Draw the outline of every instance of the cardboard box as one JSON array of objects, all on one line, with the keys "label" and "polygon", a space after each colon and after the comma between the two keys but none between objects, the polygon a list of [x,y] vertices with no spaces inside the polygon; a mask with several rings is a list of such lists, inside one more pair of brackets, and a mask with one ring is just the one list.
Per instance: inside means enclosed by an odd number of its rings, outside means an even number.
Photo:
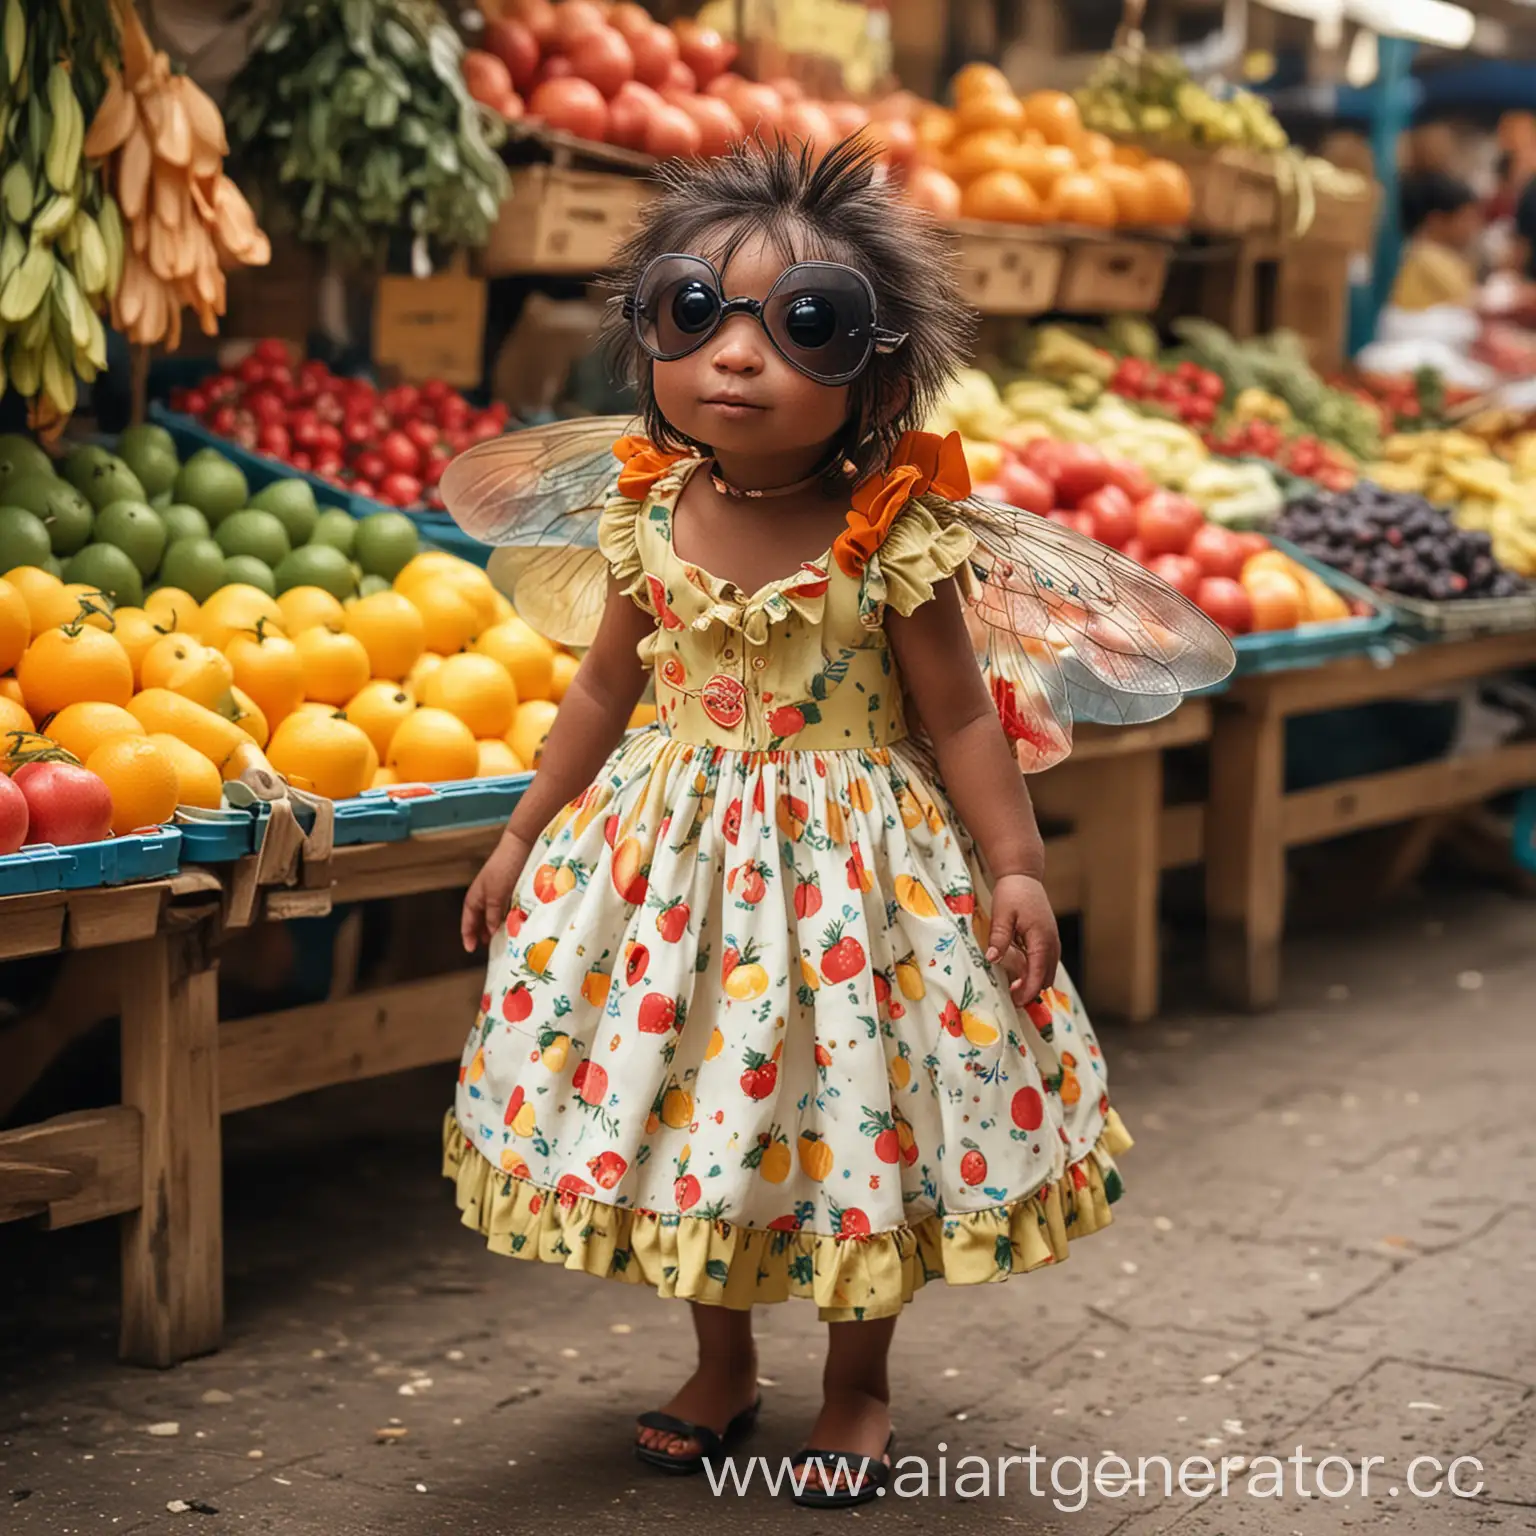
[{"label": "cardboard box", "polygon": [[1077,242],[1066,256],[1054,307],[1066,312],[1088,314],[1136,313],[1147,314],[1155,311],[1161,299],[1169,268],[1170,247],[1149,241],[1107,239]]},{"label": "cardboard box", "polygon": [[1275,303],[1275,326],[1295,332],[1307,345],[1308,361],[1321,373],[1335,372],[1343,363],[1348,326],[1350,253],[1342,247],[1303,241],[1292,244],[1280,260]]},{"label": "cardboard box", "polygon": [[652,189],[645,181],[629,176],[568,170],[546,165],[530,165],[512,171],[511,188],[485,252],[484,267],[487,276],[542,273],[577,274],[601,271],[611,265],[617,248],[631,231]]},{"label": "cardboard box", "polygon": [[1037,232],[1010,225],[969,221],[957,226],[960,246],[958,276],[963,297],[980,313],[998,315],[1033,315],[1053,308],[1063,264],[1063,246]]},{"label": "cardboard box", "polygon": [[496,358],[491,381],[493,397],[505,401],[516,415],[533,416],[557,410],[573,365],[594,349],[603,313],[603,304],[592,300],[556,300],[542,293],[530,293],[516,322]]},{"label": "cardboard box", "polygon": [[373,358],[381,367],[397,369],[402,380],[412,383],[436,377],[463,389],[481,384],[486,316],[486,281],[457,270],[425,277],[385,276],[376,287],[373,325]]},{"label": "cardboard box", "polygon": [[[284,236],[272,240],[271,261],[264,267],[238,268],[227,275],[226,311],[220,329],[225,338],[277,338],[304,345],[316,324],[322,261],[317,249]],[[195,321],[187,329],[196,332]]]}]

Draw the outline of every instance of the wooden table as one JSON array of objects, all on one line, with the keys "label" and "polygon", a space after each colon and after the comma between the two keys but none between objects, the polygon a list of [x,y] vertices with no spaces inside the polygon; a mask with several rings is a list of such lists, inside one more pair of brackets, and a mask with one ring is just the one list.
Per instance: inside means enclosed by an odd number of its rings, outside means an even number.
[{"label": "wooden table", "polygon": [[1452,757],[1287,794],[1284,787],[1285,722],[1294,716],[1414,695],[1536,664],[1536,632],[1527,632],[1419,646],[1383,665],[1364,657],[1312,669],[1240,678],[1215,703],[1210,746],[1210,795],[1201,836],[1192,839],[1189,827],[1165,825],[1164,843],[1191,860],[1205,856],[1209,980],[1216,995],[1234,1006],[1255,1010],[1274,1006],[1279,994],[1286,849],[1472,804],[1507,790],[1536,783],[1536,742],[1522,742],[1473,755]]}]

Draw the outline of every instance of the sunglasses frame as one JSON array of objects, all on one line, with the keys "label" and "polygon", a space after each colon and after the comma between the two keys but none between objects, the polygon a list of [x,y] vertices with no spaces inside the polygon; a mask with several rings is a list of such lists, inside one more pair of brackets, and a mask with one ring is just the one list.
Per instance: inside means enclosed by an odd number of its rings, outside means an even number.
[{"label": "sunglasses frame", "polygon": [[[745,297],[725,298],[722,276],[709,259],[689,253],[668,252],[651,259],[642,272],[633,293],[622,300],[622,313],[631,323],[638,346],[655,361],[678,361],[703,347],[733,314],[746,314],[757,320],[774,349],[786,363],[814,381],[832,387],[848,384],[860,377],[876,354],[891,355],[907,342],[909,333],[896,333],[877,325],[877,299],[872,285],[864,275],[846,264],[824,261],[793,262],[777,278],[763,301]],[[866,351],[855,369],[834,375],[817,373],[790,355],[766,324],[765,308],[788,277],[807,270],[824,269],[851,276],[868,296],[870,323]],[[651,273],[660,263],[680,259],[700,264],[710,273],[719,307],[714,323],[688,348],[675,352],[661,352],[648,343],[643,332],[644,316],[637,299]]]}]

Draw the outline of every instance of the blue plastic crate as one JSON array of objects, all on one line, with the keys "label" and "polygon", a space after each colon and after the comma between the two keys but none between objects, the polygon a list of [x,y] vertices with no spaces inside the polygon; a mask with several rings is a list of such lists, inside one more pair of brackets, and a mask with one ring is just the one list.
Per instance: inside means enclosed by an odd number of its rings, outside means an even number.
[{"label": "blue plastic crate", "polygon": [[530,772],[517,775],[451,782],[433,786],[428,794],[401,799],[400,803],[408,808],[411,834],[451,827],[492,824],[507,820],[534,778]]},{"label": "blue plastic crate", "polygon": [[180,822],[183,857],[189,863],[219,863],[232,862],[259,850],[268,813],[263,805],[246,810],[199,811],[195,817]]},{"label": "blue plastic crate", "polygon": [[335,802],[334,839],[335,846],[347,846],[365,843],[402,841],[409,837],[411,830],[409,814],[403,802],[392,797],[388,790],[366,790],[359,796]]},{"label": "blue plastic crate", "polygon": [[7,895],[120,885],[168,877],[176,872],[180,863],[181,836],[175,827],[162,827],[153,831],[67,847],[37,845],[0,858],[0,895]]}]

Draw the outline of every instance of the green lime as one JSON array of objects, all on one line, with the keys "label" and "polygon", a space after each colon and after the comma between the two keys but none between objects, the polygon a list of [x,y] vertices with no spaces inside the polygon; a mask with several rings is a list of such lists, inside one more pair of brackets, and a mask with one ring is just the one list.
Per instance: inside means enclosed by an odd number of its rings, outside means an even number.
[{"label": "green lime", "polygon": [[178,588],[202,603],[225,582],[224,571],[225,562],[223,552],[215,541],[208,537],[195,537],[172,542],[166,553],[160,569],[160,583]]},{"label": "green lime", "polygon": [[206,517],[196,508],[183,503],[171,502],[160,514],[166,527],[169,541],[173,543],[183,539],[211,537],[211,531]]},{"label": "green lime", "polygon": [[308,543],[314,533],[319,513],[312,487],[303,479],[289,478],[274,481],[255,493],[251,499],[250,506],[273,514],[283,523],[291,547],[296,548]]},{"label": "green lime", "polygon": [[85,485],[98,465],[112,461],[114,456],[105,446],[94,444],[74,446],[56,468],[48,466],[50,472],[57,473],[78,489],[84,491]]},{"label": "green lime", "polygon": [[366,597],[382,591],[387,591],[391,589],[391,581],[381,576],[368,574],[362,577],[358,590],[359,596]]},{"label": "green lime", "polygon": [[117,446],[118,455],[138,477],[151,497],[171,490],[180,466],[174,440],[165,428],[150,423],[128,427],[119,438]]},{"label": "green lime", "polygon": [[205,448],[192,455],[181,468],[174,483],[175,500],[199,508],[215,528],[228,515],[249,505],[249,492],[246,478],[238,467],[212,448]]},{"label": "green lime", "polygon": [[94,518],[91,504],[82,493],[60,478],[50,474],[18,476],[7,485],[4,493],[7,504],[25,508],[41,518],[48,530],[53,551],[58,556],[69,556],[89,541]]},{"label": "green lime", "polygon": [[64,569],[64,580],[73,583],[83,583],[106,592],[116,603],[138,606],[143,602],[143,584],[139,569],[127,552],[110,543],[96,543],[85,546],[70,558]]},{"label": "green lime", "polygon": [[[243,583],[255,587],[270,597],[278,595],[273,572],[270,566],[254,556],[246,554],[233,554],[225,559],[225,584]],[[227,520],[220,531],[229,524]]]},{"label": "green lime", "polygon": [[116,546],[130,556],[142,576],[148,577],[157,569],[168,542],[167,530],[159,515],[144,502],[120,501],[105,506],[97,516],[94,529],[94,542]]},{"label": "green lime", "polygon": [[269,567],[276,567],[290,552],[290,542],[282,521],[271,512],[248,509],[232,513],[219,524],[215,532],[216,540],[226,556],[244,555],[253,557]]},{"label": "green lime", "polygon": [[52,552],[46,525],[34,513],[18,507],[0,506],[0,575],[21,566],[41,567]]},{"label": "green lime", "polygon": [[49,574],[62,581],[64,576],[64,568],[62,563],[56,555],[50,554],[42,564],[42,568]]},{"label": "green lime", "polygon": [[280,564],[274,573],[278,594],[299,586],[317,586],[341,600],[353,596],[356,586],[349,561],[342,552],[324,543],[313,543],[290,553]]},{"label": "green lime", "polygon": [[55,472],[52,459],[38,444],[20,433],[0,433],[0,489],[13,476],[24,474],[51,474]]},{"label": "green lime", "polygon": [[112,454],[106,454],[89,464],[83,472],[70,474],[71,464],[66,460],[66,477],[96,510],[120,500],[143,502],[147,500],[146,490],[136,474],[124,461]]},{"label": "green lime", "polygon": [[358,523],[346,511],[332,508],[320,514],[308,543],[331,546],[350,558],[353,551]]},{"label": "green lime", "polygon": [[419,551],[418,530],[409,517],[400,512],[387,511],[372,514],[358,522],[354,554],[365,572],[392,580]]},{"label": "green lime", "polygon": [[162,512],[172,504],[172,491],[168,489],[151,496],[148,503],[154,510]]}]

